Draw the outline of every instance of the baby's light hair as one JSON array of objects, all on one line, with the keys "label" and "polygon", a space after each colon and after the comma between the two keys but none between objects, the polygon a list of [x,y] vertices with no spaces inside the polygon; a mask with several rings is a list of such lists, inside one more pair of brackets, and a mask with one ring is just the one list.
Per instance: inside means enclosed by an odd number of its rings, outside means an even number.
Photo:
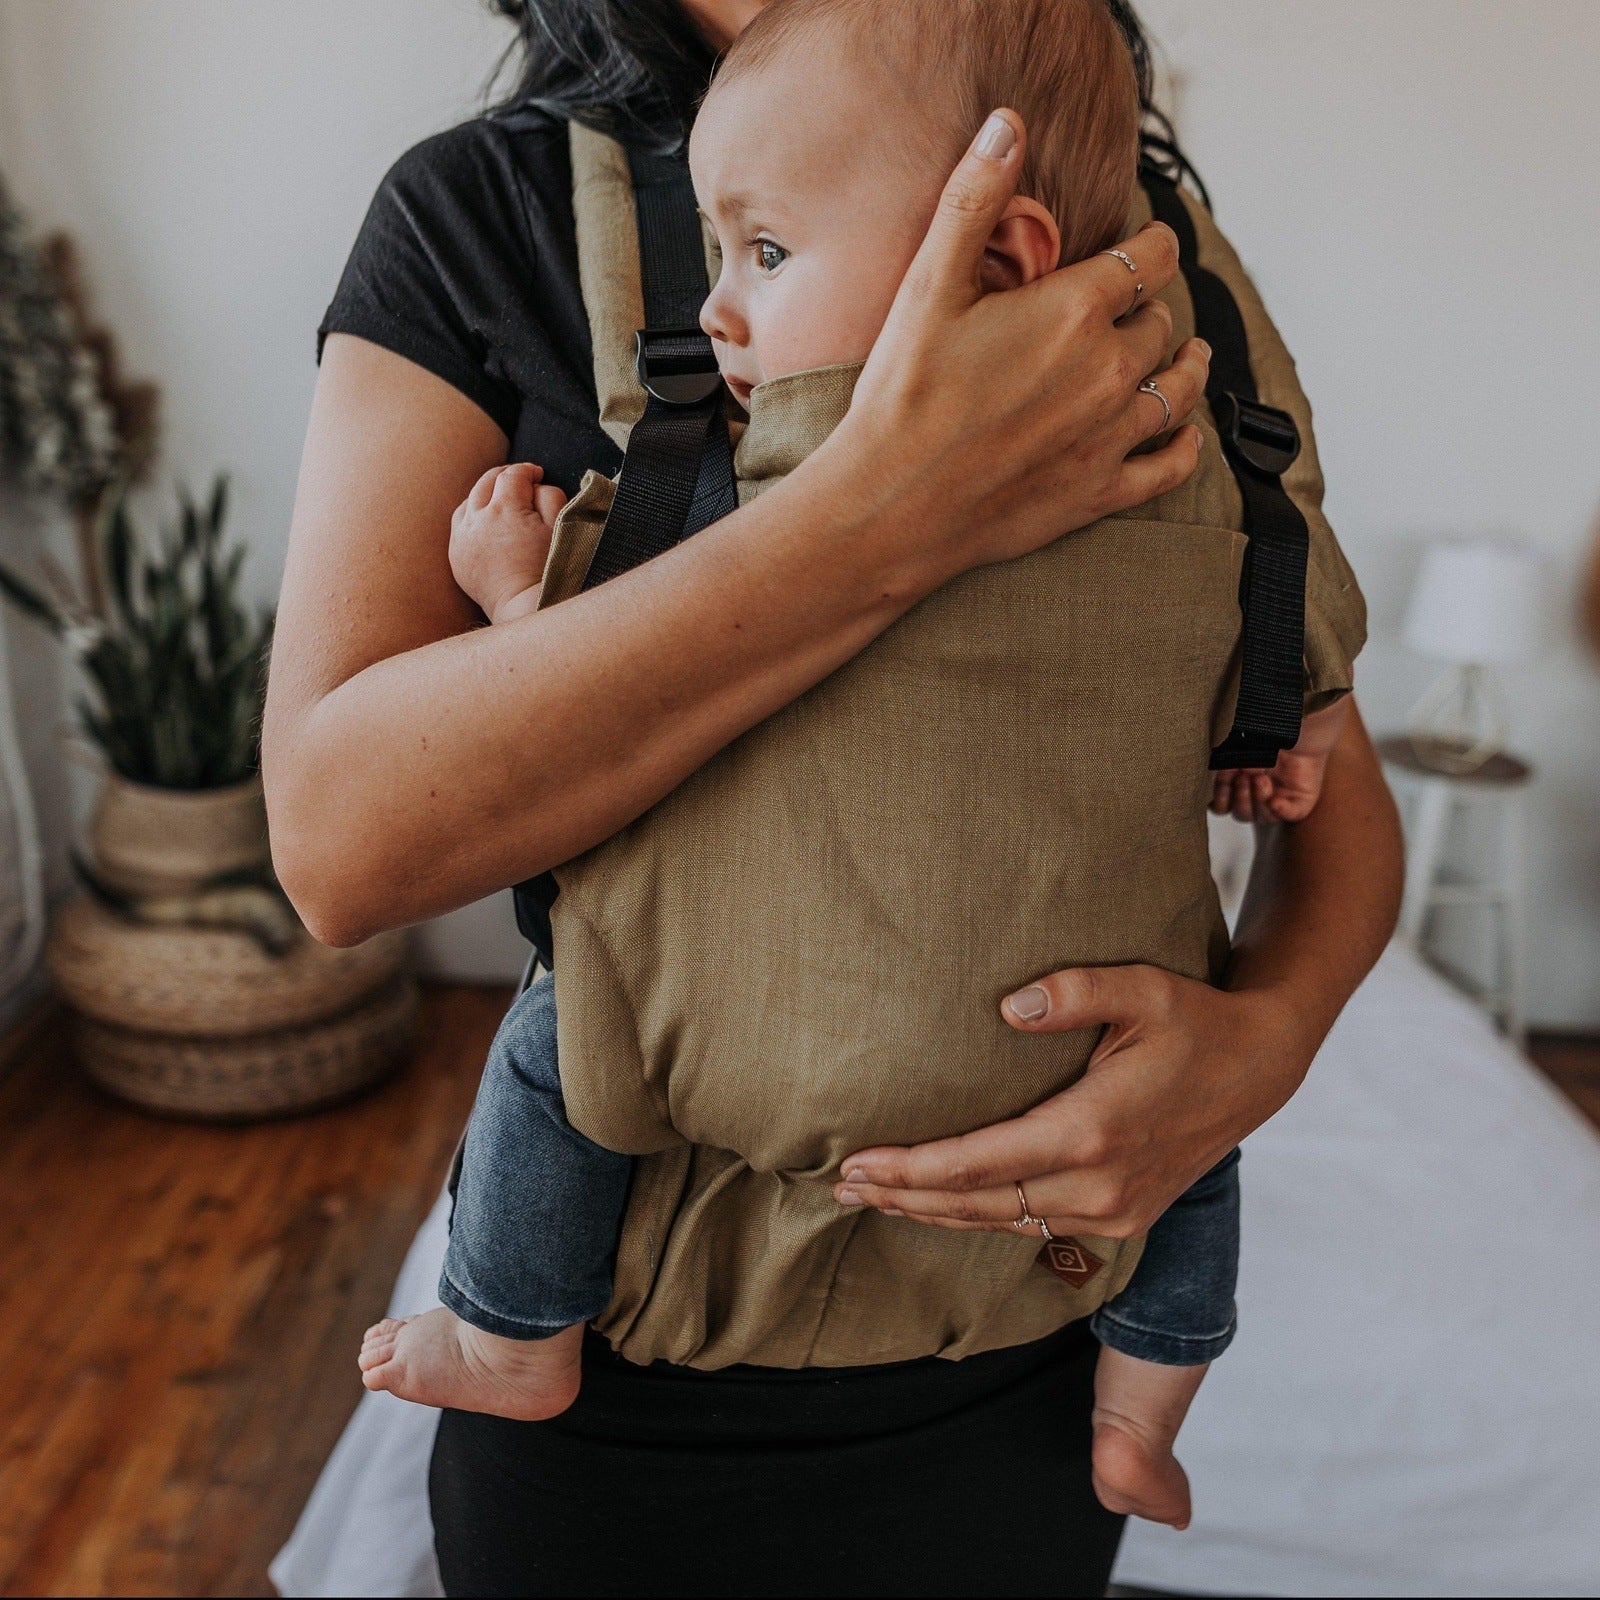
[{"label": "baby's light hair", "polygon": [[1104,0],[774,0],[739,37],[719,69],[717,85],[724,85],[813,40],[825,29],[874,70],[890,78],[910,107],[928,113],[920,129],[897,124],[898,132],[919,133],[928,140],[927,154],[951,169],[992,108],[1006,106],[1018,112],[1027,128],[1028,142],[1018,191],[1048,208],[1062,231],[1062,264],[1085,258],[1117,241],[1127,220],[1136,175],[1140,110],[1137,75],[1129,47]]}]

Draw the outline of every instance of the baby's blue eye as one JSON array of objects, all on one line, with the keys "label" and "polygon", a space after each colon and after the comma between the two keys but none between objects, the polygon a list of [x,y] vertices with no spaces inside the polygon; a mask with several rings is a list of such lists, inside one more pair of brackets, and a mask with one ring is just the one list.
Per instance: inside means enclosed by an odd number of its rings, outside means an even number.
[{"label": "baby's blue eye", "polygon": [[757,245],[758,262],[761,270],[766,273],[775,272],[789,256],[789,252],[779,245],[767,240],[758,240]]}]

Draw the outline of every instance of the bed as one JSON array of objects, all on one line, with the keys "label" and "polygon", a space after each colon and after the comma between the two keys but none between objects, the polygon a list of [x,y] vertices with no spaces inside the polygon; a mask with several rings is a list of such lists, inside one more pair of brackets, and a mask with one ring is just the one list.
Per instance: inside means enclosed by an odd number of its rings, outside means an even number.
[{"label": "bed", "polygon": [[[1397,944],[1350,1003],[1301,1095],[1246,1146],[1240,1338],[1207,1381],[1179,1445],[1195,1489],[1195,1523],[1185,1534],[1131,1523],[1118,1564],[1119,1585],[1184,1593],[1248,1595],[1592,1595],[1600,1593],[1600,1138],[1467,1001]],[[271,1575],[284,1595],[437,1595],[424,1490],[433,1415],[382,1394],[364,1397]],[[396,1315],[430,1307],[446,1230],[442,1204],[420,1232],[395,1291]]]}]

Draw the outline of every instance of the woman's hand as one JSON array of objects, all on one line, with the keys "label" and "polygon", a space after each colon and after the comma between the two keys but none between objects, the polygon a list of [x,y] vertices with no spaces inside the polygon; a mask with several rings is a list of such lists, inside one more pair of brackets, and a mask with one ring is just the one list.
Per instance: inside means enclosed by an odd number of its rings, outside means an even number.
[{"label": "woman's hand", "polygon": [[843,1205],[860,1203],[945,1228],[1009,1230],[1020,1211],[1016,1184],[1023,1184],[1031,1214],[1044,1217],[1052,1233],[1126,1238],[1143,1233],[1177,1196],[1286,1102],[1301,1081],[1318,1043],[1278,1001],[1260,995],[1231,993],[1148,966],[1059,971],[1007,999],[1001,1010],[1007,1022],[1025,1032],[1048,1033],[1106,1027],[1083,1079],[1022,1116],[966,1135],[907,1149],[877,1148],[846,1159],[835,1195]]},{"label": "woman's hand", "polygon": [[[1171,313],[1156,297],[1178,273],[1178,241],[1169,228],[1153,222],[1120,247],[1137,268],[1104,253],[1013,289],[985,294],[979,282],[986,244],[1016,190],[1026,137],[1016,113],[1000,110],[992,116],[947,184],[923,246],[912,264],[859,382],[850,416],[819,456],[819,471],[843,451],[853,451],[870,470],[868,493],[926,508],[913,520],[935,584],[974,565],[1019,556],[1109,513],[1142,503],[1184,482],[1198,465],[1199,429],[1182,425],[1158,449],[1132,454],[1168,426],[1166,407],[1137,386],[1165,366],[1172,332]],[[1204,391],[1209,347],[1191,338],[1158,379],[1173,421],[1184,422]]]},{"label": "woman's hand", "polygon": [[1149,967],[1068,970],[1040,980],[1002,1003],[1005,1021],[1024,1031],[1051,1032],[1105,1026],[1105,1033],[1081,1080],[1018,1119],[915,1148],[878,1148],[845,1159],[836,1195],[843,1204],[863,1204],[942,1227],[1006,1229],[1019,1214],[1016,1183],[1024,1184],[1029,1209],[1055,1232],[1127,1237],[1144,1231],[1188,1186],[1292,1097],[1340,1009],[1386,945],[1398,913],[1403,862],[1398,816],[1361,718],[1353,705],[1327,763],[1320,800],[1304,822],[1257,830],[1257,856],[1237,929],[1228,989],[1220,990]]}]

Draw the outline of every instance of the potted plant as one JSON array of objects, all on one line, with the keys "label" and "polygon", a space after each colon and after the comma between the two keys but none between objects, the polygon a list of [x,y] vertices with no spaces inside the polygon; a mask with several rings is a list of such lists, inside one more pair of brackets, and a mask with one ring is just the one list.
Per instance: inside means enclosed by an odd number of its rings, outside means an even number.
[{"label": "potted plant", "polygon": [[238,593],[245,546],[224,540],[228,481],[220,476],[203,507],[179,489],[179,517],[152,540],[140,537],[120,496],[109,507],[92,557],[104,588],[98,611],[57,572],[50,588],[34,584],[0,564],[0,593],[60,639],[80,669],[86,686],[75,702],[79,730],[102,755],[108,772],[91,830],[94,872],[104,885],[127,896],[178,895],[268,869],[267,831],[258,770],[258,733],[272,620],[270,610],[249,610]]},{"label": "potted plant", "polygon": [[76,533],[77,574],[41,554],[35,575],[0,564],[0,596],[58,638],[76,669],[75,731],[98,752],[105,775],[80,872],[87,891],[58,908],[46,951],[81,1066],[101,1087],[151,1109],[188,1116],[243,1119],[311,1109],[378,1082],[405,1055],[417,1002],[402,934],[383,935],[354,950],[327,950],[308,937],[272,878],[259,771],[259,728],[273,615],[241,597],[244,545],[226,538],[227,481],[220,476],[202,503],[179,487],[176,514],[152,534],[135,525],[126,495],[154,455],[154,389],[119,381],[110,336],[90,323],[66,245],[29,246],[0,186],[0,479],[68,510]]}]

